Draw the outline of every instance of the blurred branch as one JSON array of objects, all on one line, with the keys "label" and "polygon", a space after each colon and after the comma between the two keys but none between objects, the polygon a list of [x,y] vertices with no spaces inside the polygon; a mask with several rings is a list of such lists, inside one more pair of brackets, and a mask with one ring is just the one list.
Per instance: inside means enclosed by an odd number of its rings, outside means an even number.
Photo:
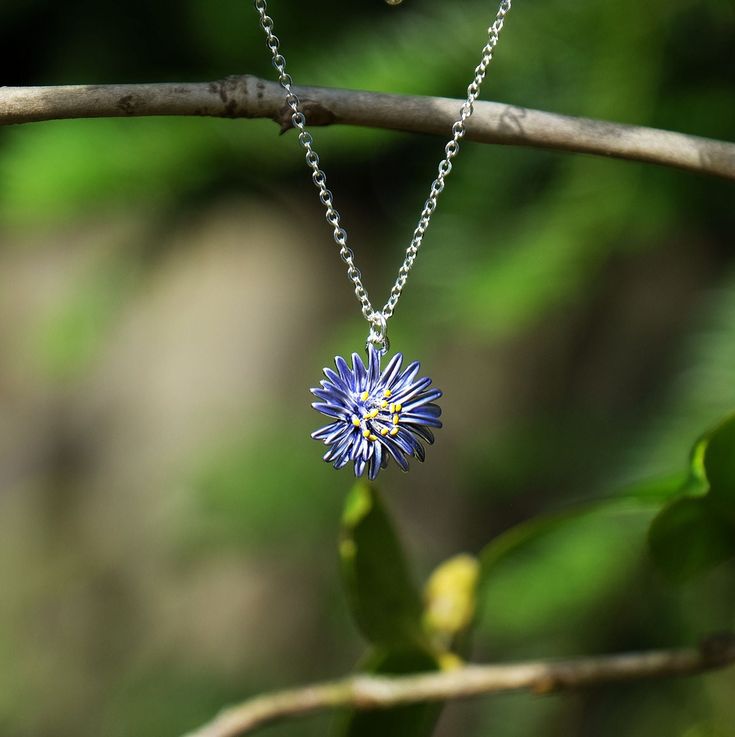
[{"label": "blurred branch", "polygon": [[[271,118],[285,130],[290,127],[289,111],[285,104],[283,91],[278,84],[249,75],[240,75],[213,82],[118,85],[83,85],[48,87],[0,87],[0,124],[17,124],[55,119],[123,116],[190,115],[241,118]],[[562,115],[494,102],[476,102],[474,116],[469,120],[467,138],[478,142],[529,146],[593,154],[660,164],[735,180],[735,144],[662,130]],[[443,135],[447,136],[461,104],[458,100],[314,87],[297,87],[309,125],[344,124]]]},{"label": "blurred branch", "polygon": [[470,665],[446,672],[392,677],[357,675],[339,680],[255,697],[225,710],[211,722],[187,737],[234,737],[252,732],[269,723],[337,707],[350,707],[361,710],[382,709],[418,702],[441,701],[501,692],[525,690],[540,694],[598,684],[660,677],[688,675],[735,664],[735,634],[715,635],[703,642],[700,647],[594,657],[587,657],[555,662],[524,662],[502,665]]}]

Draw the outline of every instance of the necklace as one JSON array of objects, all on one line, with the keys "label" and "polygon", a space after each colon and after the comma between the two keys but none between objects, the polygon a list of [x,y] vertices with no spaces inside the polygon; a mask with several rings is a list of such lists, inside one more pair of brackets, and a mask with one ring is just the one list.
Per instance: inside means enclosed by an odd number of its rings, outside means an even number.
[{"label": "necklace", "polygon": [[374,309],[364,285],[352,250],[347,244],[347,235],[329,189],[304,116],[274,30],[274,21],[268,14],[266,0],[253,0],[268,47],[291,114],[291,124],[298,132],[298,140],[305,152],[305,159],[334,237],[362,312],[370,327],[366,345],[367,365],[357,353],[352,353],[352,367],[340,356],[335,358],[336,370],[324,368],[325,379],[312,392],[320,401],[313,403],[314,408],[333,421],[311,434],[329,447],[323,458],[337,469],[352,463],[356,477],[362,476],[366,469],[371,480],[393,459],[402,470],[407,471],[409,456],[424,461],[425,451],[421,441],[431,444],[435,441],[431,428],[441,428],[441,409],[435,402],[443,392],[430,386],[432,380],[427,377],[417,379],[420,363],[412,362],[402,370],[403,356],[398,352],[382,370],[380,361],[390,348],[386,324],[394,313],[445,183],[466,132],[466,121],[471,116],[512,0],[501,0],[495,19],[488,29],[488,38],[456,121],[452,124],[452,133],[418,222],[386,304],[379,310]]}]

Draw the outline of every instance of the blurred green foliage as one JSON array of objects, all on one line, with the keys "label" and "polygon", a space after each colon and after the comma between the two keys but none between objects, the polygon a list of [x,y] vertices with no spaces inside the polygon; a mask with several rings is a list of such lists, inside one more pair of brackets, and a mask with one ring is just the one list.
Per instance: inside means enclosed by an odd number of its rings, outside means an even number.
[{"label": "blurred green foliage", "polygon": [[[294,528],[300,531],[292,545],[306,549],[323,539],[325,529],[334,529],[337,519],[336,508],[342,487],[337,478],[325,474],[318,476],[303,476],[303,467],[313,459],[313,446],[300,442],[308,433],[308,426],[300,424],[289,426],[289,417],[284,417],[260,428],[259,437],[254,440],[246,436],[210,451],[206,459],[197,459],[193,483],[198,492],[193,508],[194,528],[186,532],[185,538],[188,544],[219,547],[225,545],[255,549],[279,548],[281,542]],[[259,493],[247,495],[241,492],[252,484],[255,478]],[[290,452],[284,455],[282,448],[284,443],[290,447]],[[277,473],[263,472],[266,468],[277,469]]]},{"label": "blurred green foliage", "polygon": [[[340,588],[334,539],[349,478],[319,463],[305,390],[329,357],[365,339],[293,136],[279,137],[270,121],[162,119],[58,121],[0,130],[0,333],[5,344],[0,370],[2,472],[0,494],[0,730],[7,737],[177,734],[242,695],[353,669],[412,670],[437,654],[377,652],[366,661]],[[735,408],[735,215],[730,184],[649,166],[541,151],[466,144],[448,183],[390,334],[395,347],[422,358],[445,393],[446,425],[425,467],[385,475],[384,489],[404,538],[399,545],[384,528],[367,539],[390,558],[403,546],[421,577],[461,549],[475,553],[481,564],[473,656],[486,660],[564,655],[686,643],[733,624],[732,562],[709,567],[731,552],[726,519],[732,509],[730,453],[710,444],[715,482],[704,455],[694,458],[694,484],[685,485],[682,463],[696,434]],[[520,105],[735,140],[735,10],[729,1],[570,4],[556,0],[514,6],[483,94]],[[243,72],[272,74],[249,2],[112,3],[34,1],[0,6],[4,84],[202,80]],[[474,66],[491,10],[486,2],[322,3],[308,9],[272,0],[279,33],[296,82],[459,97]],[[697,737],[733,734],[732,676],[630,686],[545,700],[523,695],[446,709],[437,733],[515,737],[568,735]],[[345,128],[324,128],[313,133],[372,295],[386,292],[433,175],[443,142],[431,138]],[[241,275],[251,290],[266,282],[275,297],[255,317],[207,311],[218,290],[196,303],[210,327],[167,364],[156,348],[170,351],[195,286],[206,281],[208,261],[180,233],[217,245],[223,237],[215,216],[221,203],[271,208],[292,231],[268,251],[284,255],[315,262],[309,289],[316,312],[289,316],[299,330],[289,335],[271,313],[299,283],[278,283],[256,258]],[[264,325],[268,340],[209,356],[197,343],[227,319]],[[275,355],[268,381],[239,392],[221,388],[223,366],[247,367]],[[191,264],[194,273],[167,314],[155,298]],[[272,727],[272,735],[323,735],[329,726],[320,721]],[[644,542],[649,523],[662,505],[651,532],[653,558],[675,565],[676,586],[652,566]],[[245,229],[237,234],[242,251],[258,253],[263,234]],[[400,570],[389,586],[368,584],[381,595],[412,573],[381,562],[376,574]],[[423,628],[421,596],[415,587],[403,603]],[[164,327],[128,344],[136,319]],[[17,38],[33,40],[31,53],[9,56]],[[108,224],[129,219],[141,225],[116,236]],[[78,249],[86,237],[92,254],[77,269]],[[189,375],[189,363],[210,369]]]}]

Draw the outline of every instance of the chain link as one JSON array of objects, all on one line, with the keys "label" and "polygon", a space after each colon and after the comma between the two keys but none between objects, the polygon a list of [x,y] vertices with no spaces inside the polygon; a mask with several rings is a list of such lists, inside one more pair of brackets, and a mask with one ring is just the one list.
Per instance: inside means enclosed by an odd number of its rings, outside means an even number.
[{"label": "chain link", "polygon": [[388,351],[387,321],[393,314],[406,283],[448,175],[452,169],[452,162],[460,151],[460,142],[466,134],[466,123],[471,116],[506,17],[511,8],[511,0],[501,0],[495,19],[488,29],[488,39],[482,50],[482,57],[474,72],[474,77],[467,89],[467,96],[460,109],[459,118],[451,125],[452,136],[444,148],[445,156],[440,162],[428,196],[387,302],[380,311],[375,311],[362,281],[362,276],[354,261],[354,253],[347,244],[347,234],[341,223],[341,218],[333,203],[333,196],[326,183],[326,175],[320,167],[319,157],[313,147],[313,138],[307,129],[299,98],[293,90],[293,80],[286,70],[286,61],[280,50],[280,42],[274,31],[274,22],[267,12],[267,0],[254,0],[254,6],[260,17],[260,24],[266,36],[266,43],[272,55],[272,63],[278,75],[278,79],[286,94],[286,102],[291,111],[291,123],[298,132],[298,140],[305,152],[305,160],[312,173],[312,180],[319,193],[319,198],[325,208],[326,221],[332,226],[334,239],[339,247],[339,254],[347,266],[347,275],[352,283],[363,315],[371,327],[368,341],[384,351]]}]

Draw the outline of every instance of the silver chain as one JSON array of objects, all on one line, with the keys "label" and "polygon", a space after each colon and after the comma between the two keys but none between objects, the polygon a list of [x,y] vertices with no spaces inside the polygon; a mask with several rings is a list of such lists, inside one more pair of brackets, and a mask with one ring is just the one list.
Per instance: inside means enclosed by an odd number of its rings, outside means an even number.
[{"label": "silver chain", "polygon": [[340,215],[334,206],[332,192],[327,188],[325,172],[320,168],[320,160],[313,147],[313,139],[306,127],[306,119],[301,109],[300,100],[293,90],[293,80],[286,70],[286,61],[280,50],[280,41],[274,33],[274,21],[267,13],[267,0],[253,0],[266,36],[266,43],[272,54],[272,63],[278,74],[279,81],[286,93],[286,102],[291,110],[291,123],[298,132],[298,139],[305,152],[305,160],[312,172],[312,180],[319,191],[319,197],[326,210],[326,220],[333,228],[334,239],[339,247],[339,254],[347,266],[347,275],[352,283],[363,315],[371,327],[368,341],[383,351],[388,351],[387,322],[394,312],[415,260],[448,175],[452,168],[452,162],[460,150],[460,142],[466,132],[466,122],[471,116],[507,14],[511,8],[511,0],[501,0],[495,19],[488,29],[488,39],[482,50],[482,57],[474,72],[474,77],[467,89],[467,97],[460,109],[460,115],[451,128],[452,136],[444,148],[445,155],[438,166],[438,172],[428,195],[388,300],[380,312],[374,309],[362,281],[362,275],[355,263],[353,250],[347,245],[347,234],[341,223]]}]

